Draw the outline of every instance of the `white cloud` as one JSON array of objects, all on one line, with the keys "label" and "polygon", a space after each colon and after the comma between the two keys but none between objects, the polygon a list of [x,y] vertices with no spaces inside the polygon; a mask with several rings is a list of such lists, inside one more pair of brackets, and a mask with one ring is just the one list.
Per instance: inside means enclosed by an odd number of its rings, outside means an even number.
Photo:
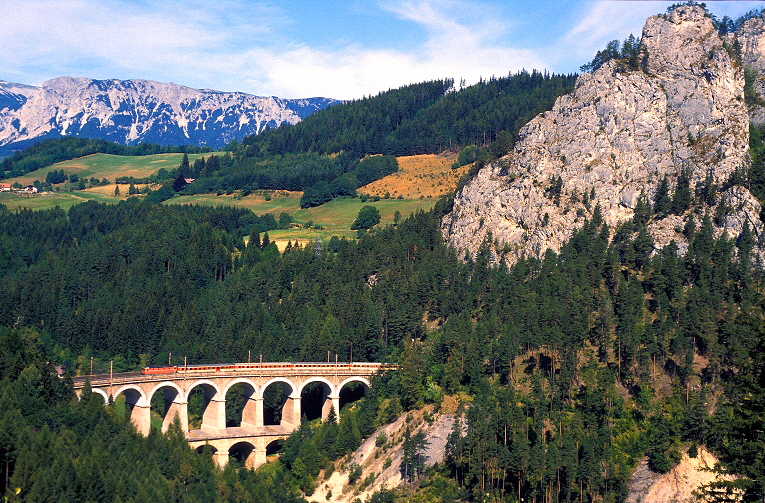
[{"label": "white cloud", "polygon": [[[40,0],[33,2],[22,0],[3,0],[3,8],[6,18],[0,34],[0,44],[4,49],[0,59],[0,71],[4,74],[17,72],[36,75],[42,80],[65,73],[79,73],[84,76],[100,78],[150,78],[164,75],[169,80],[196,79],[195,74],[206,75],[219,64],[215,59],[216,55],[235,52],[242,43],[268,39],[273,36],[272,30],[286,21],[279,11],[260,4],[245,4],[223,0],[214,2],[188,1],[181,4],[156,0],[140,2],[124,0],[109,2],[94,0]],[[113,72],[120,75],[100,73]]]},{"label": "white cloud", "polygon": [[284,11],[267,3],[254,4],[235,0],[168,2],[160,0],[123,0],[108,2],[101,0],[2,0],[6,21],[0,33],[0,46],[5,47],[0,59],[0,74],[3,78],[34,84],[59,75],[77,75],[96,78],[145,78],[224,90],[236,90],[289,97],[316,96],[355,98],[415,82],[447,77],[475,82],[481,77],[500,76],[522,68],[543,67],[543,61],[532,51],[514,49],[503,44],[500,38],[508,27],[488,5],[453,1],[439,2],[422,0],[387,2],[381,6],[383,13],[411,23],[411,29],[427,33],[426,43],[407,50],[389,50],[365,47],[354,43],[326,45],[322,48],[310,47],[299,40],[300,33],[290,33],[290,21]]},{"label": "white cloud", "polygon": [[608,41],[616,39],[623,40],[631,34],[639,38],[646,20],[649,16],[666,11],[666,2],[622,1],[600,1],[586,4],[590,6],[576,25],[563,35],[549,51],[554,66],[562,71],[574,71],[581,65],[591,60],[597,51],[603,49]]},{"label": "white cloud", "polygon": [[[323,51],[305,47],[297,47],[283,52],[275,51],[256,57],[267,62],[263,67],[267,84],[276,89],[283,89],[286,95],[303,96],[309,93],[346,98],[375,94],[379,91],[421,81],[445,77],[464,78],[470,83],[493,76],[503,76],[523,68],[544,68],[544,62],[533,51],[510,48],[501,43],[502,35],[509,25],[501,22],[494,11],[486,6],[452,1],[422,1],[384,2],[383,8],[404,20],[413,22],[427,32],[427,39],[424,45],[405,52],[400,51],[369,49],[353,45],[330,51]],[[465,12],[474,13],[471,17],[464,17]]]},{"label": "white cloud", "polygon": [[[65,74],[98,78],[144,78],[192,86],[291,97],[320,96],[355,98],[415,82],[448,77],[470,82],[526,68],[550,68],[560,71],[575,71],[611,39],[624,39],[630,32],[638,36],[647,17],[666,9],[666,2],[584,1],[558,14],[583,12],[566,33],[558,37],[551,33],[549,46],[523,50],[511,39],[523,43],[543,39],[539,34],[546,26],[528,25],[523,17],[498,0],[378,0],[378,4],[347,5],[362,17],[369,16],[408,32],[390,32],[401,40],[425,40],[410,47],[392,43],[398,49],[365,46],[342,38],[353,32],[328,34],[326,39],[308,44],[299,31],[301,1],[201,0],[34,0],[0,0],[4,22],[0,32],[0,79],[32,84]],[[757,2],[728,2],[737,6],[733,16],[761,4]],[[331,8],[312,10],[316,23],[322,23],[321,15],[332,16]],[[557,14],[548,7],[532,17],[537,20]],[[548,18],[559,27],[560,18]],[[526,4],[523,10],[527,16],[531,8]]]}]

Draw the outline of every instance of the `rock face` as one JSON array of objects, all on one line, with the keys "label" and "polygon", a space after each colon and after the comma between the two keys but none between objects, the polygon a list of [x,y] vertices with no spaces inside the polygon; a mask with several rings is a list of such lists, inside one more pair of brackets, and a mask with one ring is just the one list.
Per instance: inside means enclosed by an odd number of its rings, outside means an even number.
[{"label": "rock face", "polygon": [[698,447],[698,455],[694,458],[690,458],[688,453],[683,453],[680,463],[668,472],[664,474],[659,474],[649,471],[647,459],[642,459],[632,474],[629,484],[629,493],[625,501],[627,503],[690,503],[709,500],[700,500],[695,497],[694,492],[700,491],[701,487],[716,482],[733,479],[729,476],[722,476],[712,472],[717,460],[712,454],[703,447]]},{"label": "rock face", "polygon": [[[755,17],[744,22],[736,33],[728,35],[728,43],[732,45],[737,41],[740,46],[742,63],[756,71],[754,88],[765,103],[765,18]],[[765,106],[761,104],[753,104],[749,110],[750,120],[754,123],[760,125],[765,123]]]},{"label": "rock face", "polygon": [[275,127],[285,123],[294,124],[311,113],[337,101],[325,98],[317,98],[290,100],[273,97],[259,97],[243,93],[191,89],[180,85],[159,83],[145,80],[96,80],[84,78],[62,77],[47,81],[39,88],[0,81],[0,146],[28,143],[36,139],[69,135],[103,139],[129,145],[146,142],[168,145],[192,144],[219,147],[248,135],[257,134],[267,127]]},{"label": "rock face", "polygon": [[[475,253],[487,237],[496,255],[510,264],[522,256],[540,256],[547,248],[557,252],[599,205],[605,221],[611,227],[632,218],[641,191],[651,201],[664,175],[670,181],[670,195],[681,171],[689,174],[691,191],[701,186],[710,173],[719,188],[736,169],[748,162],[749,118],[743,95],[744,71],[729,56],[711,21],[700,7],[683,6],[666,15],[649,17],[644,28],[641,42],[645,55],[639,69],[633,69],[619,61],[610,61],[594,72],[581,75],[573,92],[558,99],[552,110],[534,118],[523,128],[513,153],[482,169],[456,196],[453,210],[442,222],[443,235],[453,247]],[[758,236],[764,231],[759,219],[760,204],[744,187],[732,186],[716,198],[732,207],[716,232],[738,236],[745,221]],[[697,225],[706,210],[695,207],[696,215],[691,211],[652,222],[649,228],[658,248],[674,239],[683,250],[682,223],[694,216]]]}]

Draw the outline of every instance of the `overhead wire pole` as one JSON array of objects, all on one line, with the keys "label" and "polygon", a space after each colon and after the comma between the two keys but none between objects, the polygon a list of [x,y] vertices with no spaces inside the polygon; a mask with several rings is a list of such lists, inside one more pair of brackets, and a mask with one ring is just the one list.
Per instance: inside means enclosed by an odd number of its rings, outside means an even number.
[{"label": "overhead wire pole", "polygon": [[110,360],[110,370],[109,389],[109,395],[112,396],[113,394],[113,360]]}]

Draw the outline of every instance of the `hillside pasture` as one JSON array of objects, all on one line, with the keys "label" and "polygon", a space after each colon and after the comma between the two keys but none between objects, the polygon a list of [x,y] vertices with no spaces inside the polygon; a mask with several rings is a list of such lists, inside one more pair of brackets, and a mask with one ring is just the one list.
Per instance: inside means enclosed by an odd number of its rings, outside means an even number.
[{"label": "hillside pasture", "polygon": [[[177,168],[183,159],[183,153],[158,154],[146,156],[122,156],[110,154],[97,153],[83,157],[57,163],[6,181],[13,184],[17,182],[23,185],[30,185],[36,180],[44,181],[48,173],[54,170],[64,170],[67,175],[76,174],[81,178],[89,178],[94,177],[100,180],[105,178],[111,181],[120,176],[144,178],[156,173],[162,168],[169,170]],[[192,164],[196,158],[210,156],[211,152],[204,154],[189,154],[189,160]]]},{"label": "hillside pasture", "polygon": [[427,154],[423,155],[398,157],[399,171],[358,189],[358,193],[374,196],[384,197],[387,192],[392,199],[401,196],[405,199],[436,198],[454,191],[461,176],[468,171],[470,165],[455,169],[450,168],[456,159],[456,154]]},{"label": "hillside pasture", "polygon": [[245,197],[205,195],[181,196],[168,200],[163,204],[183,204],[224,205],[250,209],[258,215],[272,213],[277,219],[282,212],[290,214],[294,220],[291,229],[269,231],[269,236],[282,250],[288,241],[306,243],[317,238],[328,239],[334,235],[351,238],[356,236],[356,232],[349,229],[363,205],[373,205],[380,211],[381,221],[379,225],[384,226],[393,223],[396,210],[400,213],[402,219],[419,210],[429,211],[438,199],[428,198],[412,200],[402,199],[381,199],[375,202],[370,201],[362,202],[360,198],[341,197],[317,207],[301,209],[299,205],[301,192],[276,191],[272,196],[271,201],[266,201],[262,195],[250,195]]},{"label": "hillside pasture", "polygon": [[[327,240],[334,235],[355,239],[357,233],[349,228],[364,205],[373,205],[379,210],[381,218],[380,226],[392,224],[397,210],[402,219],[419,210],[430,211],[440,195],[453,191],[459,176],[468,169],[451,170],[452,157],[437,155],[421,155],[399,158],[400,171],[359,189],[360,193],[380,196],[380,200],[363,202],[360,198],[341,197],[317,207],[302,209],[299,204],[303,192],[285,191],[262,191],[243,197],[239,194],[225,195],[206,194],[174,197],[163,204],[193,204],[247,208],[259,216],[270,212],[277,218],[284,211],[294,218],[291,228],[272,231],[268,234],[282,250],[288,241],[305,244],[319,238]],[[27,185],[36,180],[44,180],[47,173],[54,169],[62,169],[68,174],[76,173],[82,178],[105,178],[111,181],[120,176],[147,177],[157,172],[160,168],[173,169],[180,164],[183,154],[161,154],[141,157],[94,154],[81,158],[56,164],[8,181]],[[58,206],[65,209],[88,200],[113,203],[127,198],[127,185],[120,185],[120,196],[114,196],[115,183],[69,192],[48,192],[30,196],[6,193],[0,194],[0,203],[12,209],[22,208],[43,209]],[[210,154],[188,155],[191,162],[195,159]],[[392,194],[388,200],[384,198],[385,192]]]},{"label": "hillside pasture", "polygon": [[105,197],[99,194],[85,191],[77,191],[75,192],[47,192],[31,195],[21,195],[17,193],[7,192],[0,193],[0,203],[12,210],[22,209],[41,210],[57,207],[67,210],[73,206],[91,200],[95,200],[101,202],[116,202],[120,198],[110,197]]}]

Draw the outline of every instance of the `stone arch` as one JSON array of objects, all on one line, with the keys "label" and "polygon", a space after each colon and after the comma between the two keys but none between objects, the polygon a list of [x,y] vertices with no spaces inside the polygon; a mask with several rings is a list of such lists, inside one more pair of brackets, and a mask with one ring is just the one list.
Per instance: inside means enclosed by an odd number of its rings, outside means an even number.
[{"label": "stone arch", "polygon": [[[338,407],[340,409],[347,404],[355,401],[366,395],[367,390],[371,387],[369,380],[360,376],[354,376],[346,379],[337,387]],[[361,384],[363,388],[360,394],[352,392],[344,388],[350,384]]]},{"label": "stone arch", "polygon": [[[226,426],[254,427],[263,425],[263,401],[261,397],[262,391],[250,378],[236,378],[227,383],[223,388],[222,395],[225,399],[227,403],[231,401],[235,404],[237,411],[236,417],[226,417]],[[235,385],[242,385],[242,394],[238,396],[229,396],[229,393]],[[243,399],[243,403],[238,401]]]},{"label": "stone arch", "polygon": [[132,406],[148,406],[148,401],[144,391],[138,385],[126,384],[116,390],[113,395],[113,400],[116,400],[119,396],[124,394],[126,399],[126,403]]},{"label": "stone arch", "polygon": [[187,402],[189,397],[189,396],[193,389],[199,386],[208,387],[214,390],[215,394],[219,396],[221,395],[221,391],[218,385],[212,381],[207,379],[199,379],[188,384],[187,388],[186,397]]},{"label": "stone arch", "polygon": [[147,396],[147,400],[150,406],[154,399],[154,394],[163,389],[164,404],[154,411],[159,414],[162,419],[162,424],[161,431],[166,431],[175,419],[176,415],[179,418],[182,430],[187,432],[188,428],[188,414],[186,394],[174,381],[164,381],[159,383],[151,389]]},{"label": "stone arch", "polygon": [[121,395],[125,395],[125,412],[129,417],[139,433],[146,435],[150,432],[151,426],[149,403],[144,391],[139,387],[135,385],[125,385],[117,389],[113,396],[115,403]]},{"label": "stone arch", "polygon": [[310,377],[299,386],[298,391],[297,389],[298,394],[301,394],[303,390],[307,385],[312,384],[318,382],[324,383],[328,388],[330,390],[330,394],[334,394],[335,390],[334,386],[330,381],[325,378],[321,377]]},{"label": "stone arch", "polygon": [[[300,397],[297,393],[297,387],[291,379],[280,377],[274,377],[265,383],[260,390],[259,395],[263,402],[264,424],[269,425],[286,423],[286,424],[295,426],[299,425],[301,416]],[[281,399],[275,398],[276,394],[267,396],[271,387],[277,383],[281,385],[282,392]],[[276,399],[276,403],[271,401]]]},{"label": "stone arch", "polygon": [[255,383],[252,379],[243,377],[239,377],[231,380],[222,390],[224,395],[226,394],[233,385],[242,383],[247,384],[256,390],[260,391],[259,387]]},{"label": "stone arch", "polygon": [[[105,390],[101,388],[92,388],[91,390],[93,394],[96,394],[102,397],[104,401],[104,405],[109,403],[109,396]],[[78,398],[82,399],[81,398],[81,392]]]},{"label": "stone arch", "polygon": [[267,388],[271,385],[277,382],[280,382],[285,384],[291,388],[291,397],[297,392],[297,387],[290,379],[281,377],[274,377],[263,384],[260,390],[260,398],[264,398],[263,394],[264,394]]},{"label": "stone arch", "polygon": [[268,456],[280,453],[284,443],[283,439],[279,438],[267,443],[265,446],[265,455]]},{"label": "stone arch", "polygon": [[217,448],[210,444],[206,444],[199,446],[194,450],[198,453],[201,454],[208,448],[213,456],[218,452]]},{"label": "stone arch", "polygon": [[254,468],[255,462],[255,447],[250,441],[240,441],[233,444],[228,450],[229,459],[235,459],[247,468]]},{"label": "stone arch", "polygon": [[[300,385],[297,392],[300,396],[301,412],[301,416],[306,416],[308,420],[320,419],[325,421],[329,416],[330,410],[333,406],[333,398],[336,394],[335,388],[330,381],[322,377],[310,377]],[[335,414],[340,413],[336,409]],[[318,384],[320,387],[313,386]],[[334,408],[337,409],[337,404]]]},{"label": "stone arch", "polygon": [[[221,392],[220,387],[215,383],[207,379],[200,379],[189,383],[186,394],[187,409],[189,417],[196,420],[201,418],[200,430],[206,430],[219,431],[225,428],[225,397]],[[189,421],[189,427],[195,427],[196,423]],[[201,388],[202,393],[196,392],[197,388]]]}]

